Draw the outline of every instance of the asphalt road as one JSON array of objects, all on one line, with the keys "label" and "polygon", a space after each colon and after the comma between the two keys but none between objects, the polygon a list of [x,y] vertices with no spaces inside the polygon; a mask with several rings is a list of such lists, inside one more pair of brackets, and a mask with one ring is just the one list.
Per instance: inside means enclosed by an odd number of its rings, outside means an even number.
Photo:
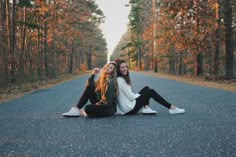
[{"label": "asphalt road", "polygon": [[31,157],[37,156],[48,157],[149,157],[232,157],[236,156],[236,93],[210,88],[191,85],[176,81],[146,76],[140,73],[132,72],[131,74],[134,91],[138,92],[143,87],[147,85],[154,89],[170,102],[181,108],[185,108],[187,113],[180,115],[169,115],[167,109],[151,100],[151,107],[159,112],[159,115],[149,116],[140,114],[132,116],[118,116],[107,118],[98,118],[94,119],[81,117],[77,118],[65,118],[61,116],[62,113],[69,110],[71,106],[76,104],[84,88],[84,84],[89,75],[84,76],[79,79],[64,83],[47,89],[39,90],[19,98],[6,102],[0,103],[0,157],[8,156]]}]

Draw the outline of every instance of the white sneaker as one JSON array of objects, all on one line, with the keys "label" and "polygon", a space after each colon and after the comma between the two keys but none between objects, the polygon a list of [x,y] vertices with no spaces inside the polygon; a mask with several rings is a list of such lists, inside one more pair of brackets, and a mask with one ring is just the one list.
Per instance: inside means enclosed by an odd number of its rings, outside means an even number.
[{"label": "white sneaker", "polygon": [[157,111],[153,110],[149,107],[145,107],[144,109],[143,107],[142,114],[145,114],[150,115],[157,114]]},{"label": "white sneaker", "polygon": [[73,107],[70,109],[71,110],[62,114],[62,115],[66,117],[76,117],[80,116],[80,112],[78,108],[77,107]]},{"label": "white sneaker", "polygon": [[181,109],[176,107],[175,109],[169,109],[169,114],[181,114],[185,113],[185,109]]}]

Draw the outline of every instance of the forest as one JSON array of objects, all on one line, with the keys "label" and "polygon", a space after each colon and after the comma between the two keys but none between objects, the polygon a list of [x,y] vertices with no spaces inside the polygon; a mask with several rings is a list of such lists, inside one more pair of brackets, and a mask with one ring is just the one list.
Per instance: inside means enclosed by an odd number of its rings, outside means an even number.
[{"label": "forest", "polygon": [[127,6],[131,8],[129,16],[129,27],[114,50],[111,56],[111,60],[112,60],[118,57],[124,58],[129,61],[129,66],[134,69],[139,70],[150,70],[177,75],[190,75],[194,77],[204,76],[217,79],[218,78],[231,79],[235,78],[236,72],[236,63],[235,59],[236,49],[236,1],[230,0],[151,0],[147,1],[139,0],[130,0]]},{"label": "forest", "polygon": [[104,21],[104,16],[102,11],[93,0],[9,0],[0,0],[0,83],[0,87],[5,87],[11,84],[19,84],[27,82],[32,82],[40,80],[45,80],[49,78],[55,78],[61,75],[65,75],[74,73],[92,68],[96,66],[103,66],[107,61],[107,42],[98,26]]},{"label": "forest", "polygon": [[[126,7],[130,7],[129,22],[127,25],[127,30],[122,37],[112,53],[109,59],[112,60],[119,57],[127,60],[132,70],[146,70],[177,75],[190,75],[196,77],[202,76],[229,79],[234,79],[236,75],[236,63],[235,59],[236,49],[236,1],[232,0],[133,0],[127,0]],[[99,26],[105,21],[105,16],[94,0],[0,0],[0,88],[4,88],[9,85],[42,80],[53,79],[61,75],[75,74],[82,71],[89,70],[95,67],[102,67],[107,61],[108,55],[107,42]]]}]

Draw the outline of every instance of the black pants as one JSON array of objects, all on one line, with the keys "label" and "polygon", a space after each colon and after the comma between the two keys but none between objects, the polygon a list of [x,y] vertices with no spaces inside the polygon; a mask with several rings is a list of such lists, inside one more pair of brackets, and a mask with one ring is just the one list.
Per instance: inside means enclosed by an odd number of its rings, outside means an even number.
[{"label": "black pants", "polygon": [[94,105],[100,100],[97,100],[97,96],[96,94],[94,85],[92,84],[93,85],[88,85],[85,89],[77,105],[76,106],[80,109],[84,107],[87,104],[88,100],[91,102],[91,105],[87,105],[85,108],[85,112],[87,113],[89,117],[106,117],[114,115],[115,111],[114,110],[111,106],[107,105]]},{"label": "black pants", "polygon": [[98,105],[90,104],[92,105],[87,105],[85,108],[85,112],[87,113],[89,117],[106,117],[113,116],[115,114],[115,110],[109,105]]},{"label": "black pants", "polygon": [[96,104],[98,102],[97,97],[95,90],[95,89],[94,85],[88,85],[85,89],[81,97],[80,98],[80,99],[76,106],[80,109],[82,108],[87,104],[88,100],[92,103],[90,104]]},{"label": "black pants", "polygon": [[135,114],[143,107],[147,105],[149,105],[149,101],[151,97],[152,98],[157,102],[169,109],[170,109],[171,105],[169,102],[168,102],[162,97],[154,90],[149,88],[149,87],[145,86],[147,87],[145,87],[139,92],[140,96],[136,99],[136,103],[134,109],[127,113],[125,114],[130,115]]}]

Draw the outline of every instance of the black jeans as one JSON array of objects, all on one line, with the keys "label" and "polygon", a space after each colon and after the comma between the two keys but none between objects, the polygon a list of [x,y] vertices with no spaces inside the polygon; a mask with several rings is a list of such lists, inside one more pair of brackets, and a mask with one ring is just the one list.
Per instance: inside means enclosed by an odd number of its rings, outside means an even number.
[{"label": "black jeans", "polygon": [[80,98],[80,99],[76,106],[80,109],[84,107],[88,101],[89,99],[91,103],[92,104],[96,104],[98,102],[97,97],[95,90],[95,89],[94,85],[88,85],[85,89],[81,97]]},{"label": "black jeans", "polygon": [[99,100],[98,101],[97,96],[95,90],[94,84],[89,84],[85,89],[77,105],[76,106],[80,109],[84,107],[87,103],[89,99],[91,103],[91,104],[86,106],[85,108],[85,112],[87,113],[89,117],[106,117],[114,115],[115,113],[114,109],[109,105],[95,105]]},{"label": "black jeans", "polygon": [[149,105],[149,101],[151,97],[152,98],[157,102],[169,109],[170,109],[171,105],[169,102],[168,102],[162,97],[154,90],[146,86],[147,87],[145,87],[139,92],[140,96],[136,99],[136,103],[134,109],[127,113],[125,114],[130,115],[135,114],[143,107],[147,105]]},{"label": "black jeans", "polygon": [[98,105],[90,104],[92,105],[87,105],[85,108],[85,112],[87,113],[89,117],[106,117],[113,116],[115,114],[115,110],[109,105]]}]

